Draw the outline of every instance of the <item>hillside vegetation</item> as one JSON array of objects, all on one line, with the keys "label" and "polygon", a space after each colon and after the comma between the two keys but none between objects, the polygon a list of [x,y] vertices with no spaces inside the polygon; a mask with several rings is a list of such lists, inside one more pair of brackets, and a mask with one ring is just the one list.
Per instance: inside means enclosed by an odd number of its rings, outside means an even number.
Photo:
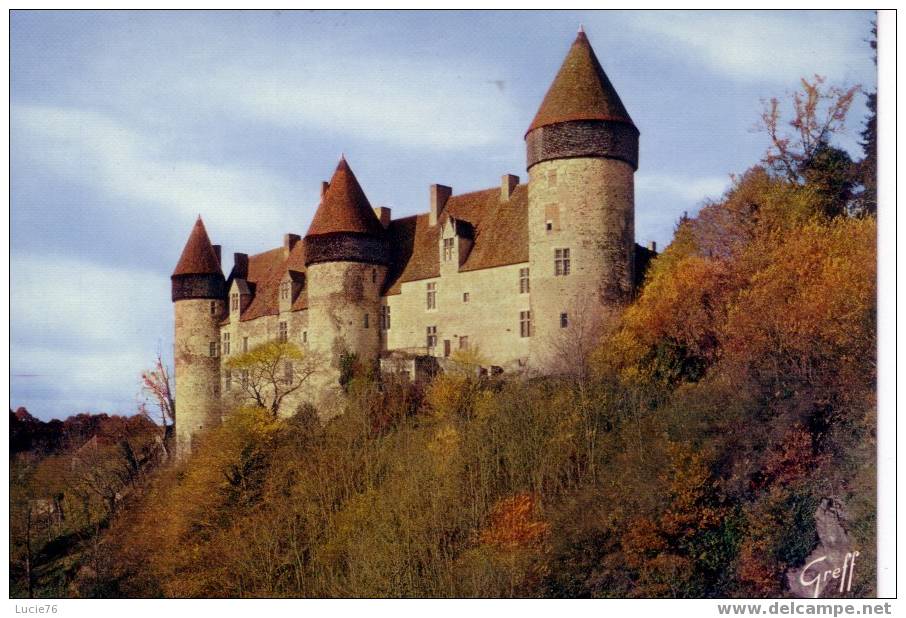
[{"label": "hillside vegetation", "polygon": [[347,413],[322,427],[308,411],[286,422],[256,408],[237,411],[184,466],[163,472],[141,502],[116,521],[109,537],[109,562],[92,589],[114,595],[215,596],[756,596],[783,594],[784,572],[804,559],[817,543],[813,514],[822,498],[831,496],[846,505],[850,535],[865,556],[853,594],[873,593],[875,372],[875,220],[871,217],[828,216],[820,193],[756,169],[739,179],[725,198],[679,224],[675,241],[654,263],[641,296],[620,318],[590,361],[590,377],[479,379],[468,371],[441,375],[425,391],[359,376],[351,382]]},{"label": "hillside vegetation", "polygon": [[678,223],[674,241],[652,264],[639,297],[611,322],[592,354],[558,377],[505,376],[481,379],[471,368],[474,358],[460,358],[462,370],[443,374],[423,388],[358,372],[348,382],[347,412],[322,426],[310,408],[285,421],[258,407],[238,409],[209,434],[186,462],[161,468],[110,522],[90,571],[73,584],[73,593],[86,596],[265,597],[503,596],[688,597],[784,595],[786,569],[799,565],[818,543],[814,514],[822,498],[832,498],[845,506],[847,532],[863,557],[851,594],[874,595],[875,474],[876,222],[870,208],[854,208],[853,183],[839,153],[822,140],[783,173],[770,159],[737,178],[726,195]]}]

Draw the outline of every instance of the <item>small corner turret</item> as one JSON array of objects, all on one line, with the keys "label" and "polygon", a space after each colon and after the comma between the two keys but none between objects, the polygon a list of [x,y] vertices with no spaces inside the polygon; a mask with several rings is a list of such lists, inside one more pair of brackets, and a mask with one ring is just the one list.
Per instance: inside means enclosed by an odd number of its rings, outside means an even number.
[{"label": "small corner turret", "polygon": [[218,248],[211,243],[200,215],[195,224],[171,278],[171,294],[174,305],[174,351],[176,408],[175,427],[178,456],[183,457],[191,452],[193,439],[202,431],[217,424],[220,417],[220,338],[219,323],[225,311],[226,286]]},{"label": "small corner turret", "polygon": [[605,73],[581,25],[577,36],[526,133],[527,168],[543,161],[567,157],[598,156],[623,160],[637,170],[639,132],[614,87]]},{"label": "small corner turret", "polygon": [[171,277],[171,297],[173,302],[189,299],[220,299],[225,297],[225,281],[220,261],[219,251],[211,243],[200,215],[192,230],[178,262]]},{"label": "small corner turret", "polygon": [[384,228],[345,159],[342,155],[330,182],[323,186],[321,200],[305,238],[305,248],[306,266],[321,262],[357,262],[384,265],[390,263]]}]

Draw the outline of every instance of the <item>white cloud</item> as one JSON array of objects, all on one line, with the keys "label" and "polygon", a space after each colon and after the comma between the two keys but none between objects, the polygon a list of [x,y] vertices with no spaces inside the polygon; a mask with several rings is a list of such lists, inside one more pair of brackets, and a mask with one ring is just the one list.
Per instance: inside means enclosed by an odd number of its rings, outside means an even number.
[{"label": "white cloud", "polygon": [[[153,272],[104,266],[72,258],[27,256],[13,255],[10,264],[10,298],[13,309],[10,317],[12,397],[16,405],[36,405],[23,399],[22,391],[37,394],[55,392],[54,401],[62,397],[94,409],[138,394],[139,376],[142,370],[149,366],[164,337],[169,320],[169,305],[155,302],[167,294],[168,281]],[[76,408],[53,410],[54,415],[64,415],[80,411]]]},{"label": "white cloud", "polygon": [[301,190],[296,185],[266,170],[243,167],[235,164],[215,164],[187,158],[172,150],[163,137],[137,130],[96,112],[68,107],[13,105],[11,112],[13,143],[17,157],[23,155],[63,176],[91,186],[102,193],[121,201],[131,208],[135,202],[151,203],[185,221],[199,213],[229,213],[218,220],[219,227],[241,231],[249,226],[276,227],[285,219],[281,215],[287,208],[299,202]]},{"label": "white cloud", "polygon": [[209,79],[198,82],[182,81],[182,87],[202,93],[212,102],[232,108],[241,116],[256,118],[281,127],[324,130],[357,138],[422,149],[459,150],[506,142],[519,131],[515,124],[520,117],[516,104],[491,82],[498,76],[496,71],[486,68],[395,59],[326,56],[321,52],[314,63],[310,54],[294,54],[300,63],[284,61],[266,68],[237,65],[214,68]]},{"label": "white cloud", "polygon": [[[629,18],[636,28],[651,35],[666,38],[664,48],[675,54],[679,45],[692,54],[694,60],[733,79],[743,81],[757,80],[795,84],[799,78],[817,73],[828,76],[835,80],[846,80],[872,63],[867,44],[862,41],[868,34],[870,16],[864,13],[759,11],[743,13],[735,11],[706,11],[702,12],[646,12],[629,14]],[[852,20],[864,20],[864,37],[854,36]]]},{"label": "white cloud", "polygon": [[667,194],[684,202],[699,203],[709,198],[717,198],[730,186],[730,176],[717,176],[693,177],[673,174],[648,173],[639,171],[636,176],[636,190],[641,193],[656,193]]}]

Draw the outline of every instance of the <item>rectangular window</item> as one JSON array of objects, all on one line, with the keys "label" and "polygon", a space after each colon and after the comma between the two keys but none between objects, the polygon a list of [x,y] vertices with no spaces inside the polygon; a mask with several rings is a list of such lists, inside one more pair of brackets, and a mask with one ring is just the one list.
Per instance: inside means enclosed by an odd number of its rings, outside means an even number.
[{"label": "rectangular window", "polygon": [[376,283],[377,281],[377,272],[375,268],[373,268],[372,271],[372,283]]},{"label": "rectangular window", "polygon": [[367,329],[369,328],[369,314],[365,313],[367,314],[364,314],[364,328]]},{"label": "rectangular window", "polygon": [[454,242],[454,238],[447,238],[443,240],[443,245],[444,261],[451,261],[453,258]]},{"label": "rectangular window", "polygon": [[280,300],[285,301],[290,299],[291,293],[291,282],[282,282],[280,286]]},{"label": "rectangular window", "polygon": [[212,340],[209,344],[209,356],[215,359],[218,355],[218,342]]},{"label": "rectangular window", "polygon": [[248,343],[248,339],[250,339],[246,336],[247,337],[243,337],[242,347],[243,353],[247,353],[249,348]]},{"label": "rectangular window", "polygon": [[303,343],[307,343],[307,331],[303,331],[302,335],[302,339]]},{"label": "rectangular window", "polygon": [[437,329],[436,325],[434,326],[428,326],[426,329],[426,346],[430,349],[436,348],[437,342]]},{"label": "rectangular window", "polygon": [[285,384],[290,385],[293,383],[294,373],[293,363],[290,361],[286,361],[284,365],[284,380]]},{"label": "rectangular window", "polygon": [[225,391],[230,391],[232,384],[232,377],[231,370],[226,369],[224,375],[224,387]]},{"label": "rectangular window", "polygon": [[460,336],[459,339],[459,348],[462,349],[467,349],[469,344],[469,341],[468,336]]},{"label": "rectangular window", "polygon": [[287,322],[283,321],[278,323],[278,342],[284,343],[288,341],[288,327]]},{"label": "rectangular window", "polygon": [[566,313],[561,313],[560,316],[560,327],[563,328],[567,328],[569,324],[568,319],[568,314]]},{"label": "rectangular window", "polygon": [[211,315],[215,315],[216,311],[216,303],[215,301],[211,301],[210,304],[210,313]]},{"label": "rectangular window", "polygon": [[520,311],[520,337],[531,337],[531,311],[527,310],[528,311]]},{"label": "rectangular window", "polygon": [[238,293],[234,293],[232,294],[231,295],[231,311],[238,311],[239,309],[239,295]]},{"label": "rectangular window", "polygon": [[223,343],[222,347],[224,356],[230,354],[230,333],[226,332],[223,335]]},{"label": "rectangular window", "polygon": [[249,385],[249,370],[241,370],[241,384],[243,389],[248,389]]},{"label": "rectangular window", "polygon": [[444,357],[449,357],[451,354],[451,342],[449,339],[445,339],[444,342]]},{"label": "rectangular window", "polygon": [[391,321],[390,320],[390,305],[386,305],[381,307],[381,329],[387,331],[385,330],[390,330]]},{"label": "rectangular window", "polygon": [[470,295],[469,292],[464,292],[463,295],[463,301],[464,303],[468,303],[470,299]]},{"label": "rectangular window", "polygon": [[555,249],[555,276],[565,276],[570,274],[570,248],[563,248],[561,249]]},{"label": "rectangular window", "polygon": [[427,284],[426,301],[426,309],[431,310],[436,309],[436,302],[437,286],[436,282]]},{"label": "rectangular window", "polygon": [[529,293],[530,289],[529,278],[529,268],[521,268],[519,271],[519,290],[521,294]]}]

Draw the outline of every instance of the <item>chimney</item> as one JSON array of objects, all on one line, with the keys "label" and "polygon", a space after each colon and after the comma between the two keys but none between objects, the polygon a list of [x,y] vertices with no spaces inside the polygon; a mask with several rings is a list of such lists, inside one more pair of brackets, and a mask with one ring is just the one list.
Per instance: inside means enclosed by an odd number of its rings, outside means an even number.
[{"label": "chimney", "polygon": [[234,279],[247,279],[249,263],[248,254],[242,253],[234,253]]},{"label": "chimney", "polygon": [[221,245],[217,244],[216,244],[212,246],[214,250],[217,258],[218,264],[222,266],[222,259],[221,261],[222,253],[222,249]]},{"label": "chimney", "polygon": [[519,183],[519,177],[511,174],[503,174],[501,181],[501,201],[508,201],[514,190]]},{"label": "chimney", "polygon": [[284,253],[284,257],[288,257],[290,253],[293,249],[296,244],[301,238],[299,235],[290,233],[286,233],[288,234],[284,234],[283,243]]},{"label": "chimney", "polygon": [[321,181],[320,192],[320,196],[323,200],[323,198],[329,186],[329,182],[325,181]]},{"label": "chimney", "polygon": [[385,230],[388,227],[391,220],[391,208],[381,206],[373,208],[373,209],[376,216]]},{"label": "chimney", "polygon": [[649,241],[648,246],[649,251],[656,253],[657,251],[657,245],[655,241]]},{"label": "chimney", "polygon": [[447,201],[452,193],[452,188],[448,186],[436,184],[432,184],[429,189],[430,195],[430,205],[429,226],[436,226],[439,217],[442,212]]}]

